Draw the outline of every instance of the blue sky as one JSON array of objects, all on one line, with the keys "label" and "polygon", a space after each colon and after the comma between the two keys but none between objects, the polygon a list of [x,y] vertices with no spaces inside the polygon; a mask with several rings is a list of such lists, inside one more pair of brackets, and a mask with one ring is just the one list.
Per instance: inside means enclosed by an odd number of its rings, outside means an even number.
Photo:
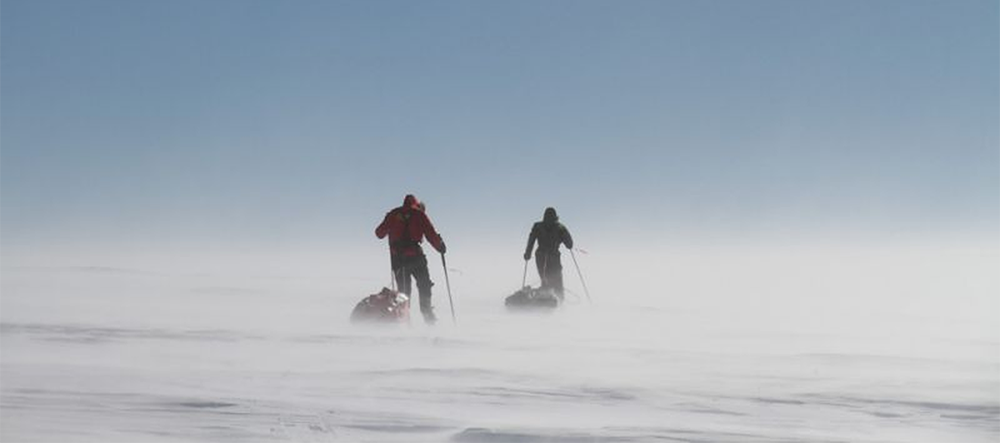
[{"label": "blue sky", "polygon": [[410,191],[429,202],[432,216],[444,233],[513,227],[522,232],[549,205],[557,206],[567,222],[595,233],[615,229],[648,232],[695,227],[720,230],[769,228],[976,231],[996,236],[1000,216],[1000,10],[996,1],[429,1],[97,1],[4,0],[0,21],[0,197],[3,242],[8,245],[220,238],[234,242],[305,241],[312,237],[367,239],[381,215]]}]

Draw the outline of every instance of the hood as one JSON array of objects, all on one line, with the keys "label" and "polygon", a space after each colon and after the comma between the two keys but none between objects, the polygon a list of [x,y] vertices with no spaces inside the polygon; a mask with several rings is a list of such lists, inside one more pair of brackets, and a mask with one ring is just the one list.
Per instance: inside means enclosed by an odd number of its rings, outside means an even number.
[{"label": "hood", "polygon": [[554,223],[558,221],[558,216],[555,209],[551,207],[545,209],[543,217],[543,222],[548,223]]},{"label": "hood", "polygon": [[410,194],[405,196],[402,207],[406,208],[419,209],[420,203],[414,195]]}]

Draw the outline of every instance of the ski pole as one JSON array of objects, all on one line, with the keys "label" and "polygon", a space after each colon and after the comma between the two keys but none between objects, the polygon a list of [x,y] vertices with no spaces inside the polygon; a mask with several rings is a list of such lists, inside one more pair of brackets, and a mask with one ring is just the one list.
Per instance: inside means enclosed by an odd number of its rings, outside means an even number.
[{"label": "ski pole", "polygon": [[396,270],[394,266],[393,254],[392,252],[391,241],[387,238],[387,244],[389,245],[390,253],[390,269],[391,275],[390,282],[390,286],[393,291],[397,291],[396,284]]},{"label": "ski pole", "polygon": [[448,271],[446,264],[445,254],[441,253],[442,266],[443,266],[447,289],[449,298],[449,302],[451,310],[451,314],[453,319],[453,324],[457,325],[457,324],[450,286]]},{"label": "ski pole", "polygon": [[580,279],[586,295],[588,299],[588,302],[592,303],[592,300],[590,296],[589,291],[584,280],[583,276],[577,261],[574,254],[573,249],[570,249],[571,255],[572,258]]},{"label": "ski pole", "polygon": [[528,263],[529,260],[525,260],[524,265],[524,270],[522,280],[522,286],[520,287],[524,288],[525,287],[526,279],[526,275],[527,271]]}]

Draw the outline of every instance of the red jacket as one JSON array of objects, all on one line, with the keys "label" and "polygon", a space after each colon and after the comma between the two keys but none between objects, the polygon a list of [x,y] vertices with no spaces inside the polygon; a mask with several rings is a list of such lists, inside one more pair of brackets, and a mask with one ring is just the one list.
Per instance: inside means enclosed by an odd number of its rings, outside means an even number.
[{"label": "red jacket", "polygon": [[423,253],[419,245],[425,236],[433,247],[440,252],[444,250],[444,243],[431,222],[424,212],[419,209],[419,202],[412,196],[408,194],[403,206],[398,207],[387,213],[381,224],[376,228],[375,233],[378,238],[385,238],[388,234],[392,256],[415,256]]}]

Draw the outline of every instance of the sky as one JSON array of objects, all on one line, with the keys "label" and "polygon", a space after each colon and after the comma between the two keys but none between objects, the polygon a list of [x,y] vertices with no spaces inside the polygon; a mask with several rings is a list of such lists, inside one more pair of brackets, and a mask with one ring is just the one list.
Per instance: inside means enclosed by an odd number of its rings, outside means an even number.
[{"label": "sky", "polygon": [[0,16],[0,235],[5,251],[70,248],[107,248],[207,242],[218,245],[379,247],[371,230],[409,192],[424,200],[439,230],[461,250],[508,243],[516,251],[546,206],[555,206],[582,245],[677,235],[834,235],[860,231],[876,237],[909,231],[918,236],[964,235],[995,243],[1000,236],[1000,7],[996,1],[501,1],[117,1],[3,0]]},{"label": "sky", "polygon": [[[3,327],[4,379],[23,392],[83,395],[106,381],[160,398],[186,385],[204,397],[204,375],[218,367],[281,374],[278,386],[335,370],[389,366],[441,365],[502,386],[504,374],[468,364],[515,368],[515,380],[533,367],[586,380],[633,380],[634,367],[659,378],[654,387],[691,404],[689,374],[711,374],[710,402],[745,390],[751,408],[802,404],[766,393],[776,383],[803,392],[864,390],[891,376],[882,400],[856,402],[865,413],[901,394],[899,405],[942,405],[964,414],[1000,386],[988,373],[1000,352],[1000,1],[976,0],[0,0],[0,323]],[[374,228],[409,192],[419,196],[448,245],[447,258],[428,255],[439,326],[400,329],[403,340],[360,339],[371,331],[344,328],[358,299],[391,285],[387,242],[374,237]],[[502,300],[524,284],[539,286],[534,264],[522,261],[527,234],[547,206],[555,206],[578,248],[562,258],[568,305],[546,320],[505,315]],[[776,365],[818,385],[773,378]],[[262,394],[223,384],[224,397]],[[800,410],[792,414],[811,425],[823,415]],[[818,377],[821,369],[844,369],[844,378]],[[891,431],[915,417],[906,415],[885,427]],[[76,408],[61,424],[86,419]],[[204,332],[223,338],[199,346]],[[927,367],[945,374],[932,384]],[[183,337],[177,347],[159,339]]]}]

